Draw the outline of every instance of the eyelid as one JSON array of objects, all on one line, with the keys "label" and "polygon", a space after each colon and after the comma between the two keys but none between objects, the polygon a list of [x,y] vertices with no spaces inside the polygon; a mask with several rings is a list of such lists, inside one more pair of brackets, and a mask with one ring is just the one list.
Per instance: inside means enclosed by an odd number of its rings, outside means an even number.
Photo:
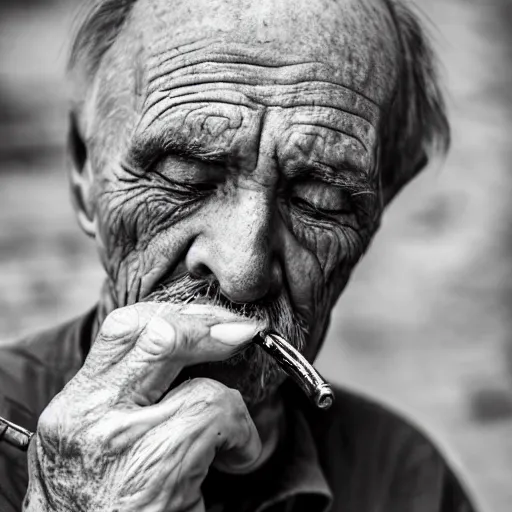
[{"label": "eyelid", "polygon": [[300,191],[304,190],[310,194],[321,193],[326,193],[331,192],[335,194],[339,194],[341,196],[345,195],[349,193],[346,188],[338,186],[319,180],[310,180],[294,183],[292,186],[292,190],[296,190]]},{"label": "eyelid", "polygon": [[336,215],[353,212],[353,205],[350,197],[347,191],[337,187],[327,184],[318,182],[312,187],[313,183],[312,181],[298,184],[293,187],[291,201],[298,207],[307,210],[314,214],[323,215]]},{"label": "eyelid", "polygon": [[[169,154],[158,159],[151,168],[149,172],[157,172],[172,181],[186,185],[192,185],[207,184],[216,185],[223,182],[226,178],[227,172],[226,168],[218,162],[203,162],[194,158],[182,157]],[[173,167],[166,173],[167,165]]]},{"label": "eyelid", "polygon": [[215,189],[217,185],[206,181],[195,181],[191,182],[175,180],[167,176],[159,171],[155,169],[151,172],[159,177],[169,185],[169,189],[173,190],[178,193],[203,194],[207,194]]}]

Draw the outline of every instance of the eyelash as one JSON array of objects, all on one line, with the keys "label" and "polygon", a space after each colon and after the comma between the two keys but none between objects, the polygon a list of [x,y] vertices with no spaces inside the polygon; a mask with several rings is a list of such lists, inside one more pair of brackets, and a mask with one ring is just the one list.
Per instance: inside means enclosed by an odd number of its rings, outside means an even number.
[{"label": "eyelash", "polygon": [[215,190],[216,186],[211,184],[203,183],[199,182],[194,184],[183,183],[175,181],[166,176],[157,170],[153,170],[153,174],[159,177],[166,184],[165,189],[177,196],[189,201],[185,201],[191,203],[204,198],[210,195]]},{"label": "eyelash", "polygon": [[342,195],[343,199],[342,200],[344,207],[339,209],[335,209],[323,208],[315,205],[313,201],[310,201],[306,198],[300,197],[300,194],[296,195],[295,196],[292,191],[288,201],[290,205],[301,213],[307,215],[311,218],[322,221],[331,221],[336,223],[340,221],[342,217],[347,217],[357,214],[357,206],[352,200],[350,194],[343,190],[339,189],[338,193]]},{"label": "eyelash", "polygon": [[[348,197],[348,204],[351,206],[345,210],[328,210],[316,207],[315,205],[308,201],[299,197],[290,197],[289,203],[295,211],[311,220],[312,219],[332,225],[343,225],[348,224],[351,228],[359,224],[357,210],[350,197]],[[149,174],[157,177],[159,181],[164,182],[164,188],[180,200],[182,207],[186,207],[205,199],[215,192],[217,185],[212,183],[200,182],[192,184],[175,181],[154,168],[153,168]]]},{"label": "eyelash", "polygon": [[327,210],[316,207],[309,202],[301,198],[297,197],[291,197],[290,202],[293,207],[298,209],[302,212],[307,214],[316,219],[320,220],[331,219],[336,216],[345,213],[341,211]]}]

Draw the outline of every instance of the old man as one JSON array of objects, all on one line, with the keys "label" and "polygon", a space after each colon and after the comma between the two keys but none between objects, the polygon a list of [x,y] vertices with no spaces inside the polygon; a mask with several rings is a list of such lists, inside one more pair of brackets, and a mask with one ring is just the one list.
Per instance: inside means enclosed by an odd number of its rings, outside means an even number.
[{"label": "old man", "polygon": [[74,40],[69,67],[71,90],[70,139],[72,196],[81,228],[95,240],[107,278],[97,307],[82,318],[3,349],[0,360],[1,412],[4,416],[36,432],[26,459],[7,446],[1,448],[0,480],[1,510],[49,511],[436,512],[471,511],[465,492],[441,455],[420,432],[384,408],[345,391],[337,391],[336,403],[327,413],[314,410],[272,359],[250,342],[261,328],[274,328],[313,362],[324,339],[332,308],[377,229],[383,210],[402,186],[426,165],[430,149],[448,146],[449,131],[437,82],[433,57],[416,16],[396,0],[105,0],[92,6]]}]

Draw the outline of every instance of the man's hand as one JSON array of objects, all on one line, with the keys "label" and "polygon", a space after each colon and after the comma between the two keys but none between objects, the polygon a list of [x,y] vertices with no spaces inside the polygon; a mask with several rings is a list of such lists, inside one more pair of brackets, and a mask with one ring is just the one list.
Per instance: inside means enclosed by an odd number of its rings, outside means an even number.
[{"label": "man's hand", "polygon": [[239,393],[214,380],[195,378],[164,394],[183,367],[205,362],[226,359],[255,334],[258,326],[253,323],[234,323],[238,318],[218,308],[196,305],[181,307],[166,304],[142,303],[116,310],[106,320],[81,370],[54,399],[40,417],[37,432],[29,451],[29,486],[24,505],[24,511],[69,511],[204,511],[200,487],[213,461],[233,470],[241,470],[255,464],[261,452],[261,443],[256,429]]}]

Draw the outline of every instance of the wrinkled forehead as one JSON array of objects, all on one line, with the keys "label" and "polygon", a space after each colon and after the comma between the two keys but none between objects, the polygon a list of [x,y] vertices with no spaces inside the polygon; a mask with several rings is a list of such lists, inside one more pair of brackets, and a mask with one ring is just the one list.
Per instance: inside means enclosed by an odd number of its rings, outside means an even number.
[{"label": "wrinkled forehead", "polygon": [[333,82],[350,88],[382,106],[388,102],[393,92],[397,77],[398,46],[393,22],[382,0],[139,0],[135,5],[127,30],[136,38],[140,46],[136,63],[144,76],[155,60],[161,63],[182,54],[196,60],[213,55],[229,54],[233,62],[238,55],[241,64],[252,62],[265,67],[282,66],[284,62],[316,63],[316,70]]}]

